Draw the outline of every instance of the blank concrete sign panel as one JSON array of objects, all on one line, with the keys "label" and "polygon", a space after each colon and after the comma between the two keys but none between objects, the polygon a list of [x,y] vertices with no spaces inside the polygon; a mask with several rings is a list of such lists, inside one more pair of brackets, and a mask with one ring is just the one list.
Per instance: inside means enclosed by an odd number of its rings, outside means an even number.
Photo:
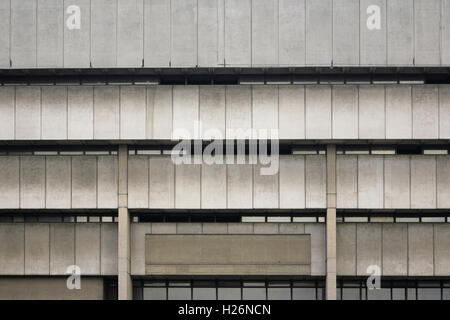
[{"label": "blank concrete sign panel", "polygon": [[63,1],[59,0],[38,0],[37,15],[37,66],[40,68],[54,67],[63,68],[63,34],[64,30],[63,21],[64,10],[63,5]]},{"label": "blank concrete sign panel", "polygon": [[117,5],[117,67],[141,67],[144,59],[144,28],[144,0],[118,0]]},{"label": "blank concrete sign panel", "polygon": [[169,67],[171,58],[171,22],[170,1],[162,0],[144,0],[144,61],[145,67]]},{"label": "blank concrete sign panel", "polygon": [[116,31],[117,27],[117,1],[101,0],[91,1],[91,57],[92,67],[96,68],[107,67],[113,67],[117,66],[117,54],[116,50],[117,44],[117,35]]},{"label": "blank concrete sign panel", "polygon": [[332,0],[306,0],[306,65],[330,65],[332,60]]},{"label": "blank concrete sign panel", "polygon": [[279,0],[279,7],[278,5],[279,16],[278,20],[279,26],[278,38],[279,44],[279,50],[278,57],[280,65],[286,65],[301,66],[305,65],[306,43],[306,24],[304,23],[306,18],[305,11],[305,0]]},{"label": "blank concrete sign panel", "polygon": [[37,36],[36,32],[37,28],[37,20],[36,22],[37,14],[37,0],[11,0],[11,56],[12,66],[15,68],[35,68],[37,60],[36,53]]},{"label": "blank concrete sign panel", "polygon": [[225,62],[227,66],[247,66],[251,65],[251,35],[252,31],[251,20],[251,0],[225,0]]},{"label": "blank concrete sign panel", "polygon": [[198,65],[197,56],[197,29],[198,25],[197,6],[197,0],[171,0],[171,61],[171,66],[176,67],[194,67]]},{"label": "blank concrete sign panel", "polygon": [[387,63],[390,65],[403,66],[412,65],[414,61],[414,0],[399,0],[397,1],[387,1],[387,24],[388,28],[387,33],[387,44],[388,52]]},{"label": "blank concrete sign panel", "polygon": [[359,64],[359,0],[334,0],[333,5],[333,65],[340,66],[353,66]]},{"label": "blank concrete sign panel", "polygon": [[260,0],[252,2],[252,15],[251,19],[252,23],[252,66],[259,66],[278,65],[279,61],[278,56],[279,31],[278,28],[279,5],[278,0]]}]

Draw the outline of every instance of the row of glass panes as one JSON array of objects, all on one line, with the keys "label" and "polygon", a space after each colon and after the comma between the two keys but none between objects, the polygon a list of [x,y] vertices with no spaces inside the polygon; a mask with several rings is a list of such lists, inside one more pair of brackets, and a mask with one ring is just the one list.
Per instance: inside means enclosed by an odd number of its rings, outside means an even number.
[{"label": "row of glass panes", "polygon": [[89,223],[107,223],[118,222],[118,216],[81,216],[59,215],[54,215],[50,216],[42,215],[0,215],[0,223],[33,223],[37,222],[42,223]]},{"label": "row of glass panes", "polygon": [[[450,222],[450,217],[341,217],[337,216],[335,220],[339,223],[366,223],[370,222],[379,223],[442,223]],[[290,223],[288,222],[307,223],[316,223],[314,222],[325,223],[325,217],[288,217],[284,216],[280,217],[274,216],[242,216],[242,222],[254,223],[259,222]]]}]

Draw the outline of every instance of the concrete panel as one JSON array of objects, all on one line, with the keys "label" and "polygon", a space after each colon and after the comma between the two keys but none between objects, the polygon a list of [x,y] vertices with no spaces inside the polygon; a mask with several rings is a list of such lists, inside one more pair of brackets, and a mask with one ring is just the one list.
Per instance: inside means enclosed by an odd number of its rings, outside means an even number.
[{"label": "concrete panel", "polygon": [[362,209],[364,208],[368,209],[373,208],[384,208],[384,160],[383,156],[370,155],[368,156],[358,156],[358,208]]},{"label": "concrete panel", "polygon": [[148,167],[149,163],[149,157],[145,156],[128,156],[128,208],[148,208],[149,202],[149,188],[148,190],[149,182],[149,171]]},{"label": "concrete panel", "polygon": [[4,87],[0,87],[0,133],[0,140],[13,140],[15,135],[15,87],[6,87],[2,86]]},{"label": "concrete panel", "polygon": [[117,275],[118,269],[118,257],[117,259],[118,251],[118,228],[117,224],[113,223],[100,223],[101,229],[101,238],[100,242],[101,250],[100,248],[101,258],[100,257],[101,264],[101,275]]},{"label": "concrete panel", "polygon": [[199,86],[178,86],[173,88],[173,132],[176,138],[193,139],[199,132],[195,132],[196,124],[199,120]]},{"label": "concrete panel", "polygon": [[439,138],[444,139],[450,139],[450,86],[439,86]]},{"label": "concrete panel", "polygon": [[[387,61],[386,46],[386,0],[360,0],[360,65],[386,65]],[[378,9],[374,9],[376,5],[379,10],[379,15],[378,13]]]},{"label": "concrete panel", "polygon": [[225,62],[227,66],[247,66],[251,65],[251,37],[252,29],[251,22],[252,0],[225,0]]},{"label": "concrete panel", "polygon": [[172,86],[151,86],[147,88],[147,138],[160,139],[165,139],[172,136]]},{"label": "concrete panel", "polygon": [[399,1],[387,1],[387,42],[388,54],[387,61],[389,65],[404,66],[409,66],[413,65],[414,61],[414,0],[401,0]]},{"label": "concrete panel", "polygon": [[411,139],[412,135],[412,115],[411,86],[401,86],[398,85],[394,86],[386,86],[386,139]]},{"label": "concrete panel", "polygon": [[305,208],[305,156],[280,155],[279,182],[279,205],[281,209],[290,209]]},{"label": "concrete panel", "polygon": [[279,40],[279,64],[293,66],[305,65],[306,44],[305,43],[306,39],[305,27],[306,27],[305,23],[298,23],[306,20],[305,13],[305,0],[279,0],[279,4],[278,8],[279,12],[279,36],[278,34]]},{"label": "concrete panel", "polygon": [[25,275],[49,275],[50,247],[50,232],[48,224],[42,224],[33,223],[29,224],[25,224]]},{"label": "concrete panel", "polygon": [[120,110],[119,101],[120,100],[119,93],[119,87],[111,86],[94,87],[94,139],[119,139],[119,108]]},{"label": "concrete panel", "polygon": [[270,175],[261,175],[261,169],[263,166],[258,164],[253,167],[254,182],[253,191],[253,205],[255,209],[260,208],[279,208],[279,179],[278,174]]},{"label": "concrete panel", "polygon": [[[89,68],[91,64],[91,0],[64,0],[64,5],[65,11],[64,18],[65,24],[63,28],[64,32],[64,68]],[[72,22],[74,22],[73,18],[77,12],[69,9],[71,5],[79,7],[80,11],[80,23],[79,28],[73,28]],[[71,27],[69,30],[68,23]]]},{"label": "concrete panel", "polygon": [[93,139],[93,114],[94,110],[93,103],[93,88],[88,86],[82,86],[80,87],[68,87],[68,139]]},{"label": "concrete panel", "polygon": [[80,267],[82,275],[96,275],[100,274],[101,258],[101,247],[100,243],[101,237],[100,228],[101,224],[93,223],[79,223],[75,225],[75,264]]},{"label": "concrete panel", "polygon": [[252,90],[251,86],[226,86],[226,121],[227,139],[232,139],[236,136],[229,131],[243,130],[247,130],[252,128]]},{"label": "concrete panel", "polygon": [[65,156],[46,156],[46,173],[45,184],[46,206],[47,209],[54,208],[64,208],[68,209],[71,208],[71,157]]},{"label": "concrete panel", "polygon": [[415,24],[414,28],[415,40],[415,65],[419,66],[422,65],[440,65],[440,38],[441,36],[440,31],[441,5],[441,0],[415,0],[414,5],[414,20]]},{"label": "concrete panel", "polygon": [[435,253],[434,262],[434,276],[448,276],[450,268],[450,249],[448,245],[450,242],[450,229],[448,225],[442,224],[434,224],[434,255]]},{"label": "concrete panel", "polygon": [[336,232],[336,255],[337,259],[336,262],[337,274],[340,276],[356,276],[357,267],[356,260],[357,239],[356,224],[352,223],[348,223],[342,224],[337,224]]},{"label": "concrete panel", "polygon": [[278,104],[279,114],[279,135],[280,139],[305,139],[305,90],[303,86],[285,85],[287,86],[279,86],[278,98],[279,98]]},{"label": "concrete panel", "polygon": [[385,119],[385,88],[382,86],[359,86],[359,139],[385,139],[386,132],[385,127],[386,120]]},{"label": "concrete panel", "polygon": [[204,223],[202,226],[202,233],[205,234],[227,234],[228,232],[228,224],[226,223]]},{"label": "concrete panel", "polygon": [[97,200],[97,208],[118,208],[118,160],[116,156],[98,156],[98,161],[97,168],[98,172],[97,179],[97,193],[98,191]]},{"label": "concrete panel", "polygon": [[227,166],[227,207],[230,209],[234,209],[253,208],[253,170],[252,165],[232,164]]},{"label": "concrete panel", "polygon": [[10,28],[11,24],[10,17],[11,19],[10,1],[0,1],[0,30],[4,31],[0,34],[0,68],[10,68]]},{"label": "concrete panel", "polygon": [[197,5],[197,0],[171,0],[171,67],[190,67],[198,65],[197,56],[197,30],[198,26]]},{"label": "concrete panel", "polygon": [[162,0],[144,0],[144,61],[145,67],[166,67],[170,66],[171,42],[171,22],[170,1]]},{"label": "concrete panel", "polygon": [[[91,66],[95,68],[108,68],[117,66],[117,12],[118,14],[117,5],[117,1],[101,0],[91,1]],[[131,38],[132,34],[127,35]]]},{"label": "concrete panel", "polygon": [[397,224],[383,224],[383,247],[382,276],[407,276],[408,264],[408,226],[404,224],[395,223]]},{"label": "concrete panel", "polygon": [[384,187],[385,191],[385,208],[411,208],[411,193],[410,186],[411,188],[410,173],[410,157],[408,156],[394,155],[396,156],[385,156],[384,165],[384,177],[385,183]]},{"label": "concrete panel", "polygon": [[319,224],[316,223],[312,224],[305,224],[305,233],[311,235],[311,276],[322,276],[326,274],[326,239],[325,224]]},{"label": "concrete panel", "polygon": [[56,67],[61,68],[63,67],[63,36],[64,28],[63,24],[64,12],[63,1],[57,0],[38,0],[37,11],[37,67],[40,68]]},{"label": "concrete panel", "polygon": [[21,157],[20,176],[20,208],[32,208],[34,209],[45,208],[45,181],[46,161],[45,157],[35,156],[25,156]]},{"label": "concrete panel", "polygon": [[93,156],[74,156],[72,159],[72,208],[97,208],[97,158]]},{"label": "concrete panel", "polygon": [[75,254],[75,224],[66,223],[68,224],[57,223],[59,224],[50,224],[50,275],[61,275],[65,274],[68,267],[74,264]]},{"label": "concrete panel", "polygon": [[442,4],[441,27],[441,65],[446,65],[446,66],[450,65],[450,0],[442,0]]},{"label": "concrete panel", "polygon": [[3,259],[0,259],[0,273],[3,275],[24,275],[24,261],[25,255],[24,251],[25,247],[25,242],[24,228],[25,224],[12,224],[4,223],[0,225],[0,255]]},{"label": "concrete panel", "polygon": [[414,86],[412,91],[413,95],[413,139],[437,139],[439,135],[439,94],[437,86]]},{"label": "concrete panel", "polygon": [[145,235],[152,233],[153,224],[147,223],[131,223],[131,254],[130,252],[131,259],[131,275],[145,275]]},{"label": "concrete panel", "polygon": [[52,87],[42,87],[42,140],[60,139],[58,140],[67,139],[68,129],[68,117],[67,94],[67,87]]},{"label": "concrete panel", "polygon": [[278,86],[254,86],[252,92],[252,117],[253,129],[260,130],[264,130],[260,133],[257,134],[266,134],[268,138],[271,133],[266,130],[278,129],[279,120],[278,119]]},{"label": "concrete panel", "polygon": [[332,28],[333,30],[332,23],[333,18],[332,7],[332,0],[306,0],[306,65],[312,65],[317,66],[321,65],[328,66],[332,64]]},{"label": "concrete panel", "polygon": [[346,155],[348,156],[338,156],[336,160],[336,164],[337,204],[337,208],[358,208],[358,160],[357,156]]},{"label": "concrete panel", "polygon": [[433,224],[408,224],[408,276],[430,276],[434,275],[434,245]]},{"label": "concrete panel", "polygon": [[341,86],[334,86],[332,90],[332,101],[333,105],[332,107],[333,139],[358,139],[358,98],[359,100],[358,91],[358,87],[347,85]]},{"label": "concrete panel", "polygon": [[156,157],[150,157],[150,161],[149,204],[149,208],[175,208],[175,203],[174,197],[175,169],[171,157],[167,156],[162,157],[158,156]]},{"label": "concrete panel", "polygon": [[437,188],[437,208],[450,208],[450,157],[446,156],[436,156],[436,172],[437,180],[436,184]]},{"label": "concrete panel", "polygon": [[13,68],[32,68],[36,67],[37,57],[36,58],[37,36],[36,32],[37,28],[37,0],[11,0],[11,59]]},{"label": "concrete panel", "polygon": [[201,196],[200,184],[201,166],[199,165],[175,165],[175,208],[200,208]]},{"label": "concrete panel", "polygon": [[211,209],[226,209],[227,205],[227,169],[226,165],[220,164],[215,165],[211,165],[203,164],[201,170],[201,207]]},{"label": "concrete panel", "polygon": [[146,87],[142,86],[122,86],[120,89],[120,139],[146,139],[146,124],[147,120],[146,115]]},{"label": "concrete panel", "polygon": [[206,0],[199,0],[198,3],[198,66],[203,67],[211,67],[223,65],[223,53],[221,61],[219,58],[219,38],[221,39],[221,50],[223,50],[223,34],[219,37],[219,30],[223,31],[223,11],[222,14],[222,19],[219,21],[219,7],[223,7],[223,2]]},{"label": "concrete panel", "polygon": [[143,0],[118,0],[117,4],[118,8],[117,13],[117,67],[138,67],[143,66],[144,52],[144,37],[143,33],[144,23],[144,5]]},{"label": "concrete panel", "polygon": [[41,139],[41,87],[16,87],[16,112],[15,117],[16,139],[21,140],[26,140]]},{"label": "concrete panel", "polygon": [[332,131],[331,126],[332,111],[331,110],[331,87],[327,86],[307,86],[305,90],[306,98],[306,139],[330,139]]},{"label": "concrete panel", "polygon": [[252,2],[252,15],[251,19],[252,25],[252,66],[273,66],[278,64],[278,36],[279,32],[278,27],[278,21],[279,7],[278,0],[261,0]]},{"label": "concrete panel", "polygon": [[333,5],[333,65],[341,65],[346,66],[359,64],[359,9],[359,0],[334,0]]},{"label": "concrete panel", "polygon": [[435,156],[422,156],[411,156],[411,208],[425,208],[436,209],[436,160]]},{"label": "concrete panel", "polygon": [[357,262],[357,276],[367,276],[371,274],[371,272],[367,272],[367,268],[370,266],[375,265],[381,268],[382,266],[382,224],[369,223],[371,224],[357,224],[356,227],[357,246],[356,250]]},{"label": "concrete panel", "polygon": [[225,86],[200,86],[200,108],[200,122],[202,131],[200,136],[204,139],[225,139]]},{"label": "concrete panel", "polygon": [[0,158],[0,208],[19,208],[20,172],[20,157],[10,156],[6,157],[4,156]]},{"label": "concrete panel", "polygon": [[308,155],[306,158],[306,201],[306,208],[326,208],[326,157],[321,155],[317,156],[312,155]]}]

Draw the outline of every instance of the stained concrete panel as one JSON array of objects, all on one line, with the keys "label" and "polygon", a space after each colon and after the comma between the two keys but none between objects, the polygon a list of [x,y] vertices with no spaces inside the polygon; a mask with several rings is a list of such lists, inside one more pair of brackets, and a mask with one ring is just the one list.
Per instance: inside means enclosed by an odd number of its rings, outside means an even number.
[{"label": "stained concrete panel", "polygon": [[0,157],[0,208],[19,208],[19,203],[20,199],[19,195],[20,185],[20,158],[16,156]]},{"label": "stained concrete panel", "polygon": [[17,140],[32,140],[41,138],[41,87],[16,87],[16,106],[15,123],[16,133],[15,135]]},{"label": "stained concrete panel", "polygon": [[[153,228],[154,224],[146,223],[131,223],[131,250],[130,254],[131,262],[131,275],[145,275],[145,235],[151,233]],[[164,225],[168,225],[165,222]],[[153,232],[154,234],[159,232]]]},{"label": "stained concrete panel", "polygon": [[50,245],[50,232],[48,224],[42,224],[33,223],[29,224],[25,224],[25,275],[49,275]]},{"label": "stained concrete panel", "polygon": [[450,208],[450,157],[446,156],[436,156],[436,173],[437,179],[436,183],[437,193],[437,208]]},{"label": "stained concrete panel", "polygon": [[[387,0],[360,0],[360,65],[386,65],[387,61],[386,46],[386,4]],[[373,6],[378,6],[375,10]],[[379,9],[379,15],[378,12],[378,7]],[[369,29],[368,24],[371,28]]]},{"label": "stained concrete panel", "polygon": [[148,167],[149,163],[149,157],[145,156],[128,156],[128,208],[148,208],[149,202],[149,192],[148,188],[149,184],[149,171]]},{"label": "stained concrete panel", "polygon": [[226,165],[220,164],[213,165],[203,164],[201,170],[201,207],[207,209],[226,209],[227,203],[227,169]]},{"label": "stained concrete panel", "polygon": [[305,65],[306,43],[305,23],[298,23],[304,21],[305,21],[305,0],[279,0],[279,4],[278,8],[279,14],[279,36],[278,34],[279,40],[279,64],[293,66]]},{"label": "stained concrete panel", "polygon": [[98,160],[97,168],[98,172],[97,177],[97,194],[97,208],[118,208],[118,160],[116,156],[98,156]]},{"label": "stained concrete panel", "polygon": [[437,86],[414,86],[412,91],[413,95],[413,139],[437,139],[439,134],[439,92]]},{"label": "stained concrete panel", "polygon": [[120,139],[146,139],[146,124],[147,120],[146,107],[146,87],[142,86],[122,86],[120,89]]},{"label": "stained concrete panel", "polygon": [[367,267],[374,265],[382,268],[382,224],[371,223],[369,224],[356,224],[357,242],[356,254],[357,258],[357,276],[367,276],[371,274],[371,272],[367,272]]},{"label": "stained concrete panel", "polygon": [[147,138],[160,139],[166,139],[172,136],[172,86],[151,86],[147,88]]},{"label": "stained concrete panel", "polygon": [[139,67],[143,66],[144,52],[143,50],[144,40],[143,30],[144,26],[144,5],[143,0],[118,0],[117,5],[117,67]]},{"label": "stained concrete panel", "polygon": [[402,86],[397,85],[395,86],[386,86],[386,139],[411,139],[412,135],[412,115],[411,86]]},{"label": "stained concrete panel", "polygon": [[10,1],[2,1],[0,4],[0,30],[4,30],[0,35],[0,68],[10,68],[10,28],[11,24],[10,22],[11,14],[10,5]]},{"label": "stained concrete panel", "polygon": [[315,65],[313,66],[324,65],[329,66],[332,62],[332,21],[333,17],[332,8],[332,0],[306,0],[306,65]]},{"label": "stained concrete panel", "polygon": [[72,159],[72,208],[97,208],[97,158],[93,156],[74,156]]},{"label": "stained concrete panel", "polygon": [[100,249],[101,257],[100,255],[101,267],[101,275],[117,275],[118,271],[118,228],[117,224],[113,223],[100,223],[101,229]]},{"label": "stained concrete panel", "polygon": [[144,0],[144,61],[145,67],[166,67],[170,66],[171,44],[171,27],[170,23],[171,19],[170,5],[170,1],[162,0]]},{"label": "stained concrete panel", "polygon": [[359,0],[334,0],[333,5],[333,65],[344,65],[342,66],[358,65],[359,63]]},{"label": "stained concrete panel", "polygon": [[441,0],[415,0],[414,5],[414,32],[415,46],[414,44],[415,52],[415,65],[419,66],[422,65],[440,65],[440,35]]},{"label": "stained concrete panel", "polygon": [[253,170],[252,165],[229,164],[227,170],[227,207],[230,209],[236,209],[253,208]]},{"label": "stained concrete panel", "polygon": [[[219,43],[221,44],[220,51],[223,51],[223,12],[222,13],[221,19],[219,19],[219,8],[223,6],[223,1],[198,0],[198,66],[203,67],[214,67],[223,64],[223,59],[219,61]],[[222,34],[219,38],[219,30],[222,30]]]},{"label": "stained concrete panel", "polygon": [[42,139],[47,140],[56,139],[60,140],[67,139],[68,129],[68,120],[67,91],[67,87],[49,87],[42,87],[42,107]]},{"label": "stained concrete panel", "polygon": [[261,175],[261,169],[263,166],[258,164],[253,167],[254,182],[253,191],[253,204],[255,209],[270,208],[279,208],[279,179],[278,174],[268,175]]},{"label": "stained concrete panel", "polygon": [[36,58],[37,36],[36,32],[37,28],[37,0],[11,0],[11,59],[13,68],[32,68],[36,67],[37,57]]},{"label": "stained concrete panel", "polygon": [[442,0],[442,4],[441,25],[441,65],[446,65],[446,66],[450,65],[450,0]]},{"label": "stained concrete panel", "polygon": [[337,208],[358,208],[358,160],[357,156],[347,155],[346,156],[342,155],[337,157],[336,162],[336,171],[337,203]]},{"label": "stained concrete panel", "polygon": [[306,170],[306,208],[326,208],[326,157],[321,155],[315,156],[309,154],[306,158]]},{"label": "stained concrete panel", "polygon": [[305,224],[305,234],[311,234],[311,276],[322,276],[326,274],[326,239],[325,224],[319,224],[316,223],[312,224]]},{"label": "stained concrete panel", "polygon": [[278,103],[279,115],[279,135],[280,139],[305,139],[305,90],[303,86],[287,85],[283,85],[279,87],[278,97],[279,99]]},{"label": "stained concrete panel", "polygon": [[387,276],[407,276],[408,264],[408,229],[407,224],[401,224],[398,223],[394,224],[383,224],[383,248],[382,275]]},{"label": "stained concrete panel", "polygon": [[37,67],[41,68],[56,67],[63,68],[63,52],[64,12],[63,1],[57,0],[38,0],[37,13]]},{"label": "stained concrete panel", "polygon": [[434,251],[435,255],[434,260],[434,276],[448,276],[450,268],[450,249],[448,245],[450,242],[450,229],[448,225],[444,224],[434,224]]},{"label": "stained concrete panel", "polygon": [[278,119],[278,86],[254,86],[252,92],[252,117],[253,129],[262,130],[262,132],[257,134],[266,134],[268,138],[270,135],[270,130],[274,129],[278,129],[279,120]]},{"label": "stained concrete panel", "polygon": [[384,177],[385,183],[384,187],[385,191],[385,208],[410,208],[411,194],[410,186],[411,188],[410,173],[410,156],[403,156],[397,155],[395,156],[385,156],[384,165]]},{"label": "stained concrete panel", "polygon": [[358,156],[358,208],[362,209],[379,208],[384,208],[384,160],[383,156],[370,155],[368,156]]},{"label": "stained concrete panel", "polygon": [[411,156],[411,208],[424,208],[431,209],[436,208],[436,156],[426,156],[422,155],[420,156]]},{"label": "stained concrete panel", "polygon": [[198,26],[197,5],[197,0],[171,0],[171,67],[191,67],[197,65],[197,30]]},{"label": "stained concrete panel", "polygon": [[225,86],[201,86],[199,94],[200,103],[200,120],[202,132],[200,136],[204,139],[225,139]]},{"label": "stained concrete panel", "polygon": [[434,245],[433,224],[408,224],[408,276],[430,276],[434,275]]},{"label": "stained concrete panel", "polygon": [[234,139],[236,135],[231,134],[234,132],[235,134],[239,129],[243,130],[247,130],[252,128],[252,86],[226,86],[226,121],[227,139]]},{"label": "stained concrete panel", "polygon": [[402,66],[413,65],[414,60],[414,0],[401,0],[399,1],[387,1],[387,23],[388,27],[387,34],[387,43],[388,53],[387,62],[389,65]]},{"label": "stained concrete panel", "polygon": [[71,157],[65,156],[46,156],[46,172],[45,185],[46,207],[47,209],[56,208],[63,208],[67,209],[71,208]]},{"label": "stained concrete panel", "polygon": [[96,275],[100,274],[101,268],[101,235],[100,228],[101,224],[93,223],[79,223],[75,225],[75,264],[80,267],[82,275]]},{"label": "stained concrete panel", "polygon": [[37,156],[25,156],[21,157],[20,174],[20,208],[31,208],[36,209],[45,208],[45,181],[46,161],[45,157]]},{"label": "stained concrete panel", "polygon": [[336,262],[337,274],[340,276],[356,276],[356,257],[357,241],[356,224],[352,223],[347,223],[343,224],[337,224],[336,233]]},{"label": "stained concrete panel", "polygon": [[261,0],[252,2],[252,19],[251,17],[252,25],[252,66],[273,66],[278,64],[278,44],[279,42],[278,37],[279,33],[278,26],[279,5],[278,0]]},{"label": "stained concrete panel", "polygon": [[359,139],[385,139],[386,132],[385,129],[385,88],[382,86],[359,86]]},{"label": "stained concrete panel", "polygon": [[333,120],[332,118],[333,136],[334,139],[358,139],[358,98],[359,100],[358,91],[358,87],[347,85],[341,86],[334,86],[332,90],[332,108]]},{"label": "stained concrete panel", "polygon": [[306,86],[305,92],[306,96],[306,139],[330,139],[332,134],[331,123],[332,114],[331,107],[331,87],[327,86]]},{"label": "stained concrete panel", "polygon": [[24,244],[25,239],[24,228],[25,224],[12,224],[4,223],[0,225],[0,255],[3,259],[0,259],[0,273],[3,275],[24,275],[25,242]]},{"label": "stained concrete panel", "polygon": [[439,87],[439,138],[444,139],[450,139],[450,86],[443,85]]},{"label": "stained concrete panel", "polygon": [[186,209],[191,208],[200,208],[201,202],[201,189],[200,185],[201,167],[200,165],[183,165],[175,165],[175,206],[177,209],[180,208]]},{"label": "stained concrete panel", "polygon": [[[64,34],[64,68],[89,68],[91,64],[91,0],[64,0],[64,28],[63,26]],[[77,6],[79,9],[80,24],[78,29],[73,27],[74,18],[77,13],[71,6]],[[67,26],[70,25],[71,29]]]},{"label": "stained concrete panel", "polygon": [[252,29],[251,22],[252,0],[225,0],[225,62],[227,66],[247,66],[251,65],[251,37]]},{"label": "stained concrete panel", "polygon": [[175,206],[174,194],[175,190],[175,168],[173,163],[171,157],[167,156],[150,157],[150,161],[149,204],[149,208],[174,208]]},{"label": "stained concrete panel", "polygon": [[94,87],[94,139],[119,139],[119,127],[120,117],[119,112],[120,108],[119,103],[120,98],[119,95],[119,87],[113,86],[109,86],[105,87]]},{"label": "stained concrete panel", "polygon": [[93,99],[93,88],[88,86],[79,86],[81,87],[70,86],[68,89],[68,139],[93,139],[94,112]]},{"label": "stained concrete panel", "polygon": [[4,86],[0,88],[0,134],[0,139],[5,140],[13,140],[15,136],[15,87],[4,87]]},{"label": "stained concrete panel", "polygon": [[50,224],[50,275],[62,275],[66,273],[68,267],[74,264],[75,258],[75,224],[69,223],[59,223],[55,224]]},{"label": "stained concrete panel", "polygon": [[279,176],[279,205],[281,209],[300,209],[305,208],[305,156],[281,155],[279,161],[280,161]]},{"label": "stained concrete panel", "polygon": [[[91,1],[91,61],[92,67],[97,68],[103,67],[108,68],[117,66],[117,54],[116,50],[117,46],[117,1],[101,0]],[[127,36],[131,37],[132,33]]]},{"label": "stained concrete panel", "polygon": [[198,125],[195,124],[199,121],[199,86],[178,86],[173,88],[173,131],[175,138],[192,139],[197,135],[196,128]]}]

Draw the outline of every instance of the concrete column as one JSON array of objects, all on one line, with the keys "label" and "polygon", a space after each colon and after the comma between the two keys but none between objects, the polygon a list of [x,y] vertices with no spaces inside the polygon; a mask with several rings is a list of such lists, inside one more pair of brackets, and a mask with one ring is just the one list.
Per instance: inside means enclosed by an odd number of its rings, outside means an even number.
[{"label": "concrete column", "polygon": [[127,145],[120,145],[118,155],[119,170],[118,205],[119,209],[118,210],[118,296],[119,300],[132,300],[132,283],[130,271],[130,218],[128,210],[128,179],[127,175],[128,171],[128,149]]},{"label": "concrete column", "polygon": [[326,240],[327,238],[326,251],[327,256],[326,259],[326,300],[336,300],[336,201],[336,145],[327,145],[327,202],[326,225]]}]

